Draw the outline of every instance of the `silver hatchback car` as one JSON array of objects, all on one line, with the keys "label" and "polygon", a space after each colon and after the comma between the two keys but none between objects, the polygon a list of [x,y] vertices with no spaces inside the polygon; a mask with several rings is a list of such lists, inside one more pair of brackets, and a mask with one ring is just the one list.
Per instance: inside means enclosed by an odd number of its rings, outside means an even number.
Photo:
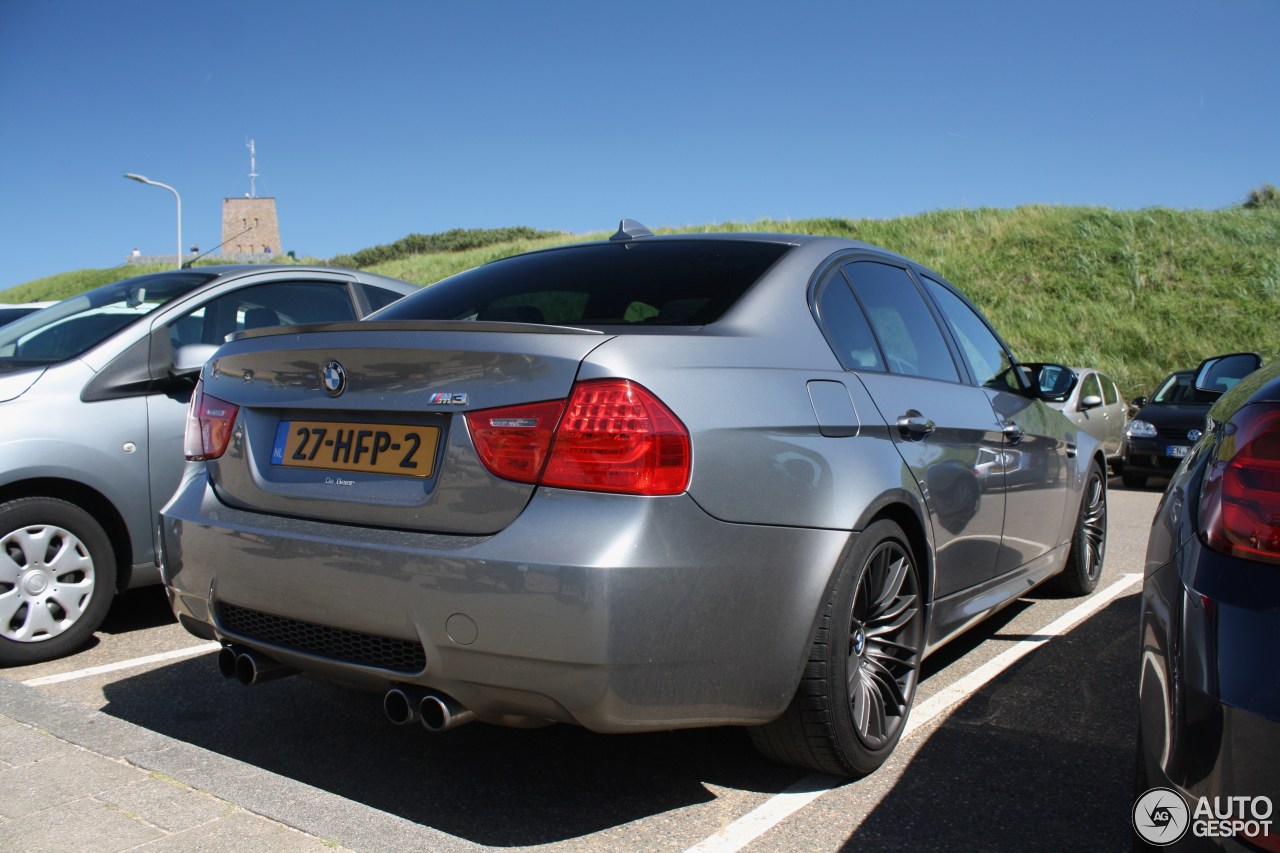
[{"label": "silver hatchback car", "polygon": [[200,267],[142,276],[107,285],[66,300],[0,328],[0,665],[27,664],[76,651],[100,624],[116,591],[159,581],[155,551],[155,514],[178,485],[185,462],[181,451],[187,406],[200,366],[228,335],[270,325],[357,319],[420,288],[403,282],[335,268],[258,266]]},{"label": "silver hatchback car", "polygon": [[194,635],[223,642],[220,671],[247,684],[293,672],[383,694],[387,716],[440,731],[473,719],[518,726],[567,721],[606,733],[732,724],[749,726],[761,751],[778,760],[837,773],[867,774],[885,760],[903,732],[923,657],[974,623],[1051,577],[1073,594],[1096,585],[1106,542],[1105,458],[1097,442],[1042,400],[1066,389],[1039,389],[976,309],[940,276],[900,256],[851,240],[768,234],[656,236],[627,220],[611,240],[520,255],[460,273],[359,323],[252,333],[228,344],[206,365],[188,422],[186,477],[161,516],[163,573],[177,617]]}]

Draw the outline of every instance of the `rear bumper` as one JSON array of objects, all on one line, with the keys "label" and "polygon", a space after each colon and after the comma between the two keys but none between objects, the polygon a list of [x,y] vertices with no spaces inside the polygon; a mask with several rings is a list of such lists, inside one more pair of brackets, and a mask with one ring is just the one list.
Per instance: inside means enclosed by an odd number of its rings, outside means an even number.
[{"label": "rear bumper", "polygon": [[634,731],[769,720],[784,710],[799,679],[817,610],[849,532],[730,524],[708,517],[690,497],[644,498],[541,489],[515,523],[494,536],[446,536],[321,523],[236,510],[219,503],[196,465],[160,515],[163,574],[176,615],[194,634],[251,647],[315,677],[367,690],[383,690],[396,682],[441,690],[489,720],[514,715],[577,723],[598,731]]}]

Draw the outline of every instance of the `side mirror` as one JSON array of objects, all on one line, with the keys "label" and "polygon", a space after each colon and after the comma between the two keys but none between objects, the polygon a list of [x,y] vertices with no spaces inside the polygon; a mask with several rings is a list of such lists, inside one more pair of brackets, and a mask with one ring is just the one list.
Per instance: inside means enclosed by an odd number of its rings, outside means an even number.
[{"label": "side mirror", "polygon": [[1148,403],[1148,397],[1141,395],[1134,398],[1131,402],[1131,406],[1135,409],[1140,409]]},{"label": "side mirror", "polygon": [[218,349],[217,345],[211,344],[192,344],[178,348],[174,356],[174,362],[169,372],[171,376],[178,377],[194,376],[198,374],[205,364]]},{"label": "side mirror", "polygon": [[1221,394],[1230,390],[1242,379],[1262,366],[1262,358],[1257,353],[1235,353],[1210,358],[1201,363],[1195,374],[1194,385],[1197,390]]},{"label": "side mirror", "polygon": [[1103,403],[1103,399],[1097,395],[1088,395],[1080,400],[1080,411],[1086,411],[1101,406]]},{"label": "side mirror", "polygon": [[1029,397],[1054,402],[1064,402],[1079,381],[1074,371],[1064,365],[1052,363],[1029,363],[1018,366],[1030,383]]}]

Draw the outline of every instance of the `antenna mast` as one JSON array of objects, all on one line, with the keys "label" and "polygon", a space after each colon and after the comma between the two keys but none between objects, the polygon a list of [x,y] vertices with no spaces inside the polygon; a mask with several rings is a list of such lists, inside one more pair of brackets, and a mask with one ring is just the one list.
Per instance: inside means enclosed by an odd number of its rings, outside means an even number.
[{"label": "antenna mast", "polygon": [[256,172],[255,143],[253,139],[249,139],[247,143],[247,147],[250,153],[250,171],[249,175],[251,182],[251,190],[249,196],[251,198],[256,198],[256,178],[260,175]]}]

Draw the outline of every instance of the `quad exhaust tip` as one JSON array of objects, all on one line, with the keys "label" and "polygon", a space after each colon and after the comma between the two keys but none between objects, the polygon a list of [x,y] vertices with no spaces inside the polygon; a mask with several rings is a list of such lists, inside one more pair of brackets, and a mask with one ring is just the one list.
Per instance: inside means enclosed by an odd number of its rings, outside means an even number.
[{"label": "quad exhaust tip", "polygon": [[225,644],[218,653],[217,663],[220,674],[225,678],[235,678],[247,686],[260,684],[272,680],[296,674],[296,670],[258,653]]},{"label": "quad exhaust tip", "polygon": [[476,720],[476,714],[451,697],[441,693],[436,693],[405,685],[392,687],[384,696],[383,707],[387,718],[396,725],[405,725],[420,722],[424,728],[433,733],[443,732]]}]

